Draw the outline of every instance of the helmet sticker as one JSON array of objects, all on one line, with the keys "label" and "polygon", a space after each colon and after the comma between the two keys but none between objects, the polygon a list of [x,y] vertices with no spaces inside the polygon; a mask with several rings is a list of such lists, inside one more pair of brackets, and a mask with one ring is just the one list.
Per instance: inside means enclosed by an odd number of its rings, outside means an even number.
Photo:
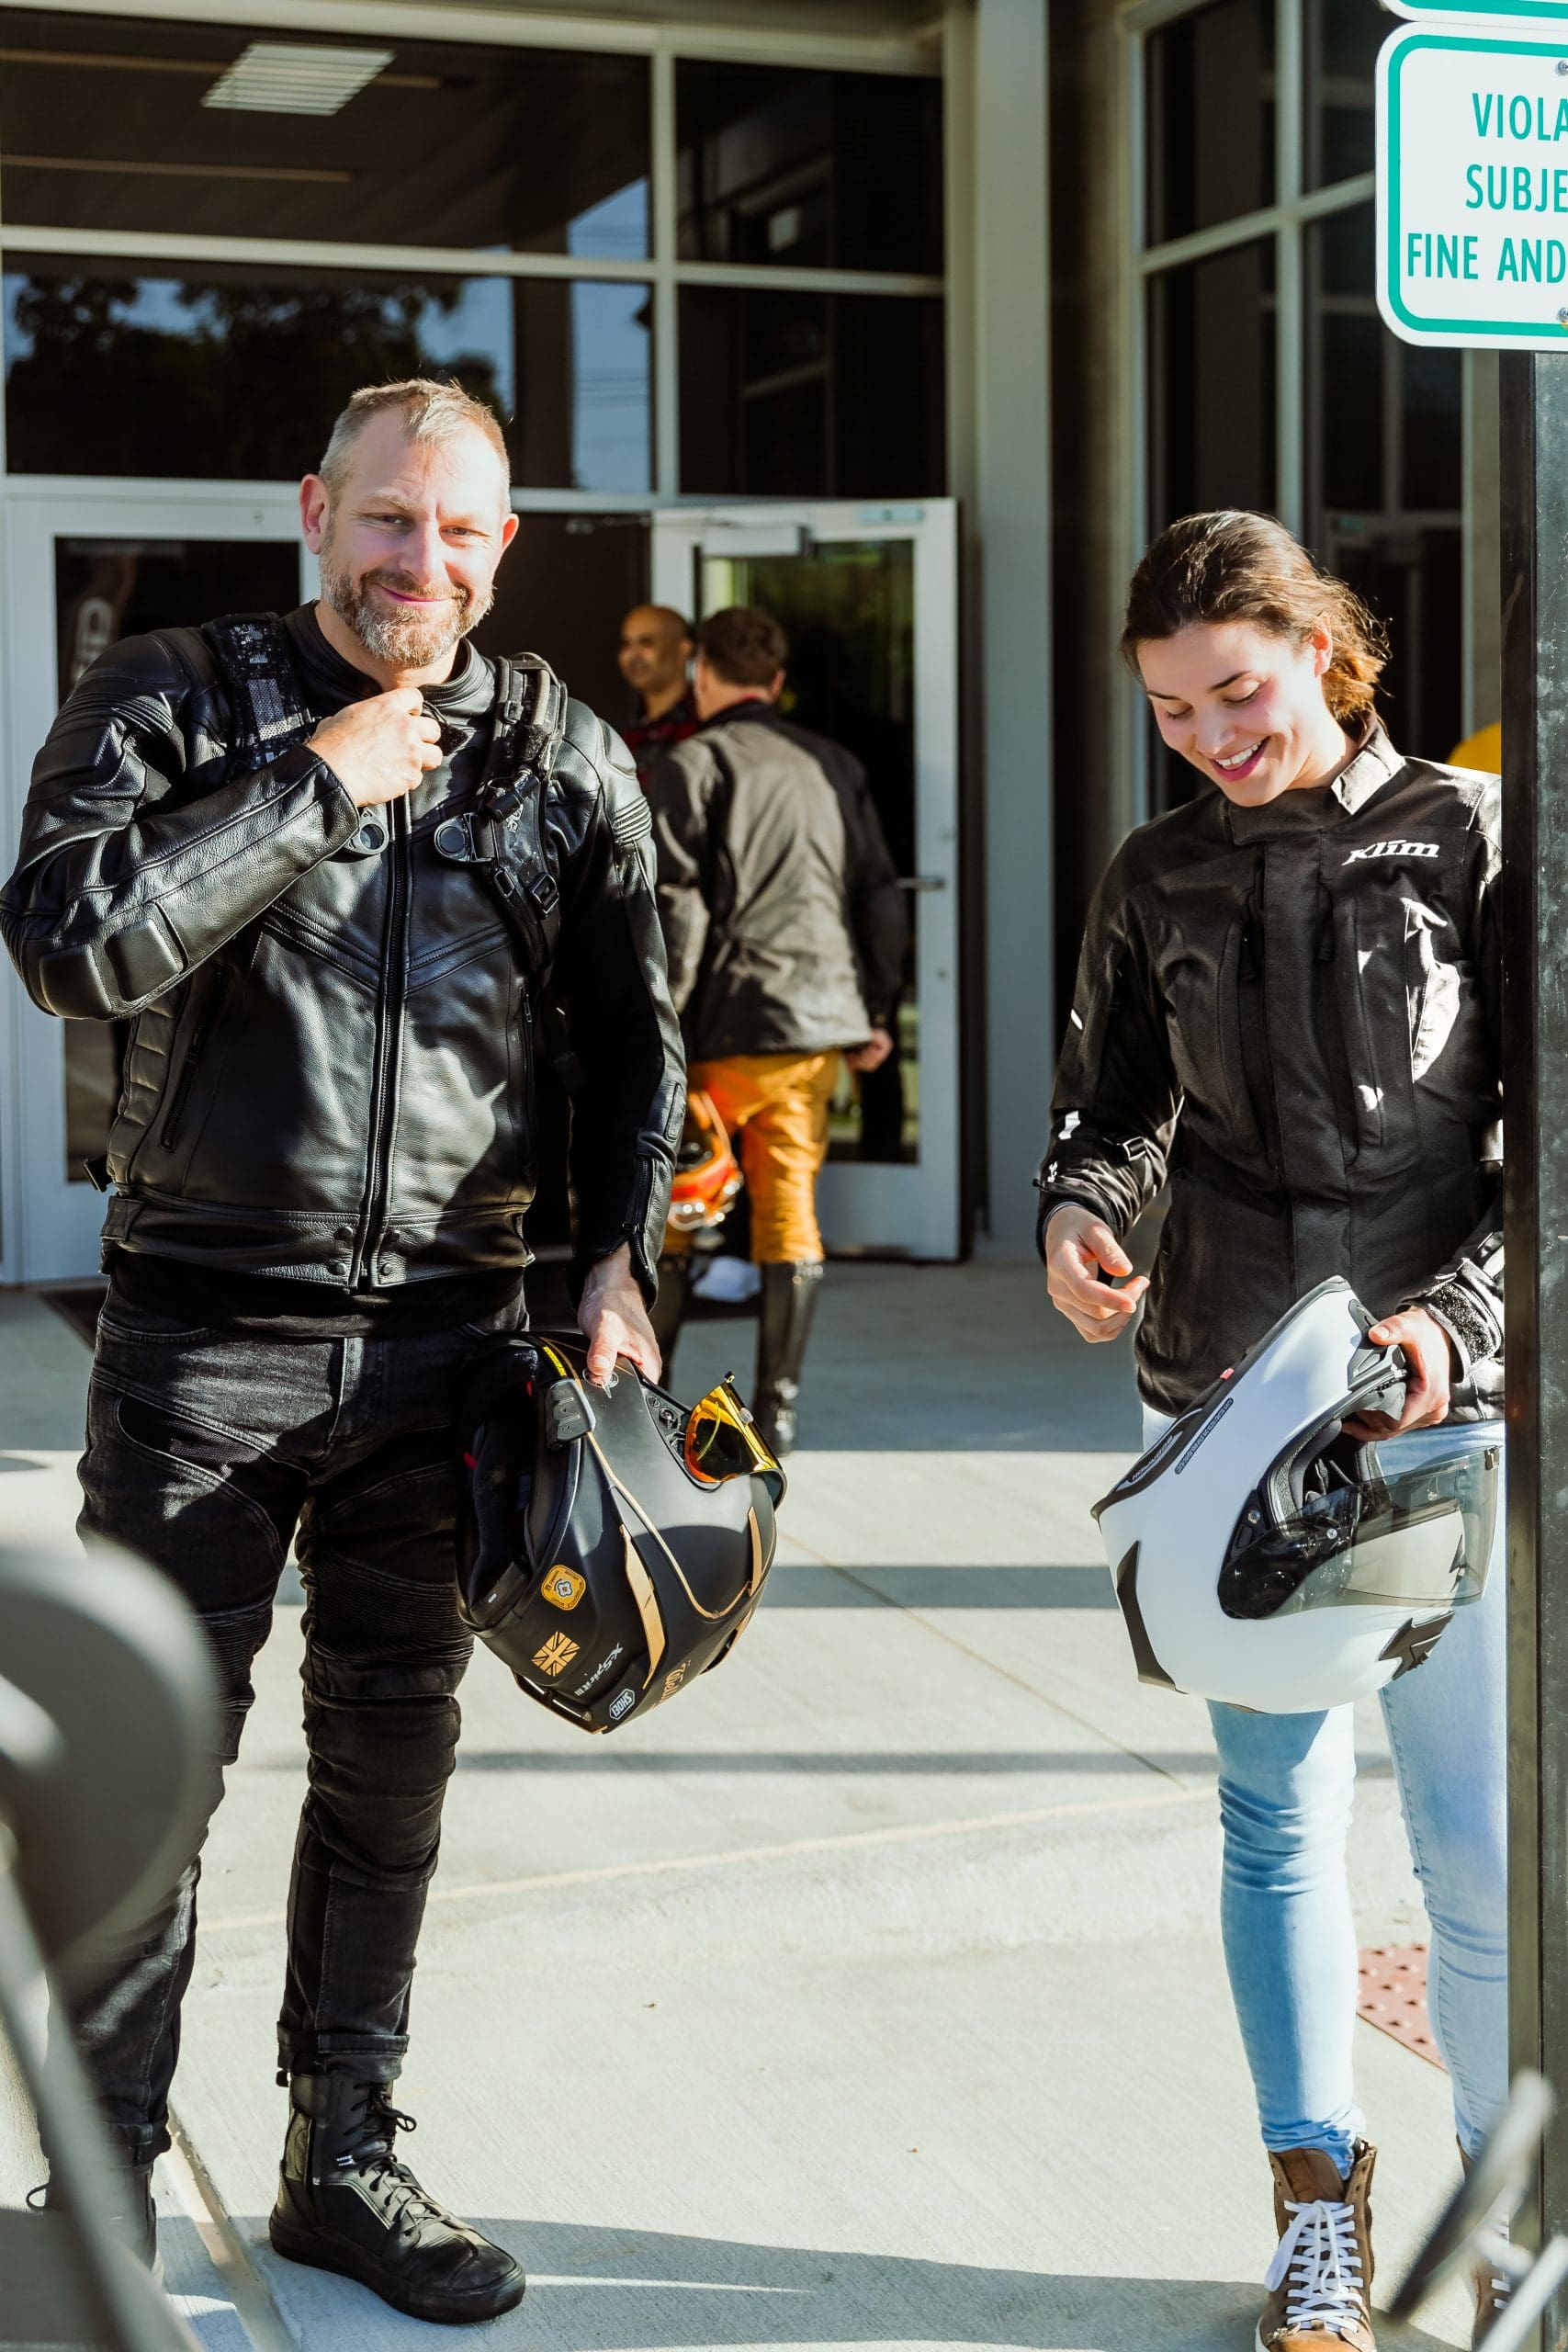
[{"label": "helmet sticker", "polygon": [[558,1564],[549,1570],[543,1580],[542,1590],[544,1599],[558,1609],[569,1611],[576,1607],[587,1590],[586,1578],[565,1564]]},{"label": "helmet sticker", "polygon": [[1210,1437],[1234,1404],[1235,1396],[1232,1394],[1226,1397],[1185,1451],[1174,1465],[1174,1475],[1180,1476],[1193,1457]]},{"label": "helmet sticker", "polygon": [[637,1692],[628,1689],[619,1692],[610,1704],[607,1711],[610,1721],[619,1721],[637,1704]]},{"label": "helmet sticker", "polygon": [[581,1645],[563,1633],[558,1632],[551,1634],[534,1656],[533,1663],[554,1679],[579,1655]]}]

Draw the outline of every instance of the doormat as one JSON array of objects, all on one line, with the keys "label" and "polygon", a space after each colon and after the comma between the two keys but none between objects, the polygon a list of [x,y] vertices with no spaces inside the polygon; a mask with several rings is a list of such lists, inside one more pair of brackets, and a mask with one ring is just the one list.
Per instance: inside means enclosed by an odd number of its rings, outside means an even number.
[{"label": "doormat", "polygon": [[39,1294],[45,1303],[66,1319],[89,1345],[95,1344],[98,1314],[107,1285],[100,1281],[64,1288],[46,1290]]},{"label": "doormat", "polygon": [[1427,1947],[1416,1946],[1367,1949],[1359,1953],[1358,2016],[1442,2071],[1443,2064],[1431,2030],[1427,2000]]}]

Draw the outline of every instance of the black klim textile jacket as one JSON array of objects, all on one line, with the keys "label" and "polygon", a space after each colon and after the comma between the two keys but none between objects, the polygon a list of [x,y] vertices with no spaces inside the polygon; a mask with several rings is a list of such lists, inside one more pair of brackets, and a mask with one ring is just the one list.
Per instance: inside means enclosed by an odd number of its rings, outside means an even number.
[{"label": "black klim textile jacket", "polygon": [[1053,1139],[1041,1172],[1041,1227],[1064,1201],[1088,1204],[1122,1236],[1169,1177],[1169,1205],[1136,1350],[1140,1393],[1162,1412],[1179,1412],[1320,1280],[1341,1274],[1377,1315],[1418,1302],[1445,1327],[1484,1408],[1501,1398],[1502,1303],[1498,781],[1399,756],[1378,728],[1334,783],[1244,811],[1215,790],[1134,832],[1114,859],[1091,910],[1055,1095]]},{"label": "black klim textile jacket", "polygon": [[[436,854],[432,834],[455,809],[452,762],[378,815],[390,835],[378,854],[363,854],[362,814],[327,764],[301,744],[249,774],[230,755],[237,727],[208,640],[184,628],[126,640],[98,661],[69,696],[36,763],[17,869],[0,899],[0,931],[35,1003],[67,1018],[133,1020],[109,1148],[106,1245],[197,1262],[208,1270],[287,1276],[351,1289],[389,1286],[525,1264],[523,1220],[535,1189],[533,1018],[545,974],[528,970],[485,874]],[[650,1295],[683,1104],[682,1060],[654,901],[648,808],[619,738],[574,701],[542,805],[543,829],[562,902],[553,990],[566,1009],[585,1081],[573,1107],[572,1173],[578,1210],[578,1272],[626,1240]],[[318,670],[300,673],[308,709],[319,718],[376,686],[344,666],[344,691],[323,693]],[[315,629],[308,612],[288,616],[290,639]],[[468,730],[492,724],[482,694]]]}]

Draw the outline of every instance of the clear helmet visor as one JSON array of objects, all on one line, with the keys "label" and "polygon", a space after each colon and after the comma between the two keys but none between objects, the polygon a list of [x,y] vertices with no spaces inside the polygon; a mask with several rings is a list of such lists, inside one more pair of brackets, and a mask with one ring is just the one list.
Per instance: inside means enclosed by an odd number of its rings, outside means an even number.
[{"label": "clear helmet visor", "polygon": [[1356,1441],[1333,1422],[1277,1462],[1244,1511],[1220,1574],[1220,1600],[1227,1616],[1260,1619],[1328,1607],[1370,1605],[1434,1615],[1477,1598],[1483,1588],[1499,1500],[1500,1432],[1489,1424],[1450,1424],[1368,1442]]}]

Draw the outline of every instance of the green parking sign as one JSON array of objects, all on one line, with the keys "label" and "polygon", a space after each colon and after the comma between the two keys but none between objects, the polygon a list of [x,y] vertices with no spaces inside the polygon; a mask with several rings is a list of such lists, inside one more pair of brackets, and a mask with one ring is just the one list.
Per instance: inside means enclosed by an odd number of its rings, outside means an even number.
[{"label": "green parking sign", "polygon": [[1379,56],[1377,78],[1378,300],[1386,323],[1404,341],[1453,347],[1568,348],[1568,13],[1559,11],[1555,38],[1468,23],[1464,29],[1412,25],[1392,35]]},{"label": "green parking sign", "polygon": [[1460,19],[1489,21],[1493,19],[1541,25],[1568,24],[1568,0],[1381,0],[1387,12],[1406,19]]}]

